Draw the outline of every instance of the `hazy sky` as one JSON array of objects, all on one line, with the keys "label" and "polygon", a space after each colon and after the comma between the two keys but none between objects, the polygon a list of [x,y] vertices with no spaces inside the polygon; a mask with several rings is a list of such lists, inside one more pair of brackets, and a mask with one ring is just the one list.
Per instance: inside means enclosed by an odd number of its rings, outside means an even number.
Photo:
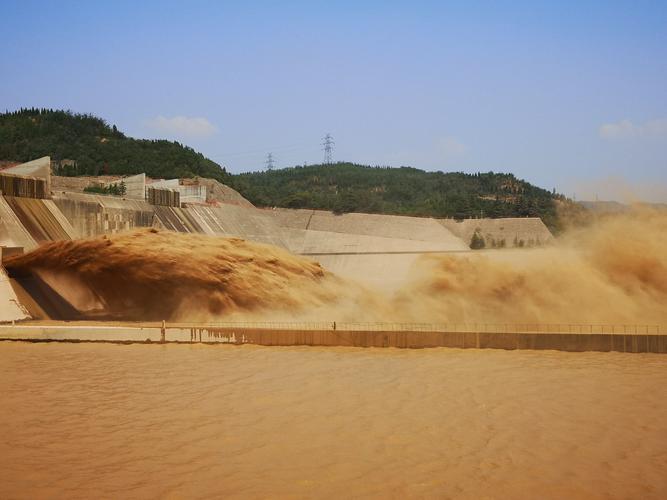
[{"label": "hazy sky", "polygon": [[63,108],[99,115],[133,137],[162,137],[185,142],[235,172],[261,169],[267,153],[272,151],[279,167],[322,161],[321,138],[329,131],[336,140],[334,159],[394,166],[408,165],[429,170],[504,171],[579,198],[633,196],[667,201],[667,1],[443,2],[195,2],[41,2],[0,0],[0,110],[28,106]]}]

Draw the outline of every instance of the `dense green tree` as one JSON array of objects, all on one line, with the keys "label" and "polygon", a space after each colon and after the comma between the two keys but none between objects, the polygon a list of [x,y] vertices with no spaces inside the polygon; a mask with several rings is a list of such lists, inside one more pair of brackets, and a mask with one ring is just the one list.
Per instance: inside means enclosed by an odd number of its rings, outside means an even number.
[{"label": "dense green tree", "polygon": [[49,155],[53,160],[76,159],[76,169],[70,167],[64,171],[63,175],[134,174],[145,172],[148,176],[169,178],[203,176],[224,182],[229,178],[224,168],[188,147],[175,142],[164,140],[141,140],[127,137],[114,126],[110,127],[105,121],[95,116],[56,110],[31,108],[0,114],[0,160],[25,161]]},{"label": "dense green tree", "polygon": [[482,217],[541,217],[549,227],[554,228],[556,219],[556,203],[561,197],[517,178],[511,174],[502,174],[493,172],[470,174],[458,172],[427,172],[407,167],[395,168],[363,166],[350,163],[339,163],[331,165],[314,165],[247,173],[231,176],[228,182],[257,206],[278,206],[332,210],[338,213],[351,212],[382,213],[462,219]]},{"label": "dense green tree", "polygon": [[[268,207],[276,206],[331,210],[338,213],[351,212],[379,213],[461,219],[483,217],[539,217],[552,229],[558,229],[557,203],[568,201],[564,196],[535,186],[510,174],[492,172],[469,174],[458,172],[428,172],[409,167],[394,168],[365,166],[349,163],[303,166],[267,171],[230,175],[219,165],[190,148],[179,143],[165,140],[138,140],[126,136],[114,126],[95,116],[64,111],[31,108],[0,114],[0,160],[27,161],[47,154],[57,161],[67,159],[76,160],[76,166],[65,163],[58,175],[130,175],[144,172],[151,177],[171,178],[201,176],[215,179],[233,187],[257,206]],[[496,241],[496,246],[504,245],[505,241]]]},{"label": "dense green tree", "polygon": [[485,242],[484,238],[480,235],[478,231],[475,231],[472,236],[470,246],[471,249],[481,249],[485,248]]},{"label": "dense green tree", "polygon": [[121,183],[106,185],[94,185],[83,188],[85,192],[114,195],[118,196],[122,196],[126,194],[126,185],[124,181],[119,182]]}]

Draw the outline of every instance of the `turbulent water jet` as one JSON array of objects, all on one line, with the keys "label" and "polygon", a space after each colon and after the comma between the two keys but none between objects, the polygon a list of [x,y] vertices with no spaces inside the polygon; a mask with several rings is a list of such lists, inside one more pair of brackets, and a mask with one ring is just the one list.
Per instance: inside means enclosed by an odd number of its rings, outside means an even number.
[{"label": "turbulent water jet", "polygon": [[125,234],[78,241],[62,241],[45,244],[33,252],[7,260],[5,264],[12,275],[36,274],[49,282],[50,286],[64,297],[72,296],[71,285],[75,280],[79,289],[87,287],[99,303],[97,308],[88,310],[88,317],[102,316],[128,320],[182,319],[195,320],[226,316],[237,312],[269,310],[297,311],[334,302],[342,293],[343,283],[317,263],[291,254],[279,248],[232,238],[223,238],[149,230]]},{"label": "turbulent water jet", "polygon": [[584,228],[572,231],[550,247],[542,249],[481,252],[454,256],[431,255],[422,257],[413,270],[413,280],[397,292],[395,299],[410,317],[425,317],[432,321],[468,323],[645,323],[667,324],[667,212],[643,209],[626,214],[601,219]]},{"label": "turbulent water jet", "polygon": [[213,321],[223,319],[283,321],[315,321],[460,323],[586,323],[667,324],[667,214],[663,211],[641,210],[601,220],[581,230],[570,232],[549,248],[424,255],[413,268],[409,279],[392,290],[373,290],[324,270],[317,262],[292,254],[281,248],[237,239],[149,230],[86,240],[49,243],[30,253],[5,261],[10,274],[36,276],[88,317],[104,317],[122,320],[154,320]]}]

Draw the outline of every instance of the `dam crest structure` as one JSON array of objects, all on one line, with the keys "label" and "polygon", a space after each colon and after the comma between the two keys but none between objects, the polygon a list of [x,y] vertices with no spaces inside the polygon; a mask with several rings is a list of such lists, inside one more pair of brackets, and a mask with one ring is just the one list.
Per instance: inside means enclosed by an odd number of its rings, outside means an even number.
[{"label": "dam crest structure", "polygon": [[[1,264],[4,259],[38,248],[39,244],[109,235],[145,228],[203,235],[233,237],[271,245],[317,260],[325,269],[343,277],[356,279],[362,275],[369,285],[385,286],[404,281],[417,259],[426,254],[454,254],[470,252],[472,234],[481,234],[493,241],[530,241],[547,246],[554,238],[539,218],[473,219],[462,220],[355,213],[337,214],[320,210],[275,208],[257,209],[236,191],[215,181],[150,180],[143,174],[123,178],[98,180],[52,176],[49,156],[0,171],[0,340],[48,341],[186,343],[282,345],[302,345],[423,348],[428,347],[587,350],[632,352],[666,352],[665,336],[660,327],[645,325],[451,325],[380,323],[268,323],[135,325],[118,326],[77,324],[77,310],[44,281],[34,276],[12,276]],[[94,182],[109,185],[123,183],[128,193],[123,197],[82,192]]]}]

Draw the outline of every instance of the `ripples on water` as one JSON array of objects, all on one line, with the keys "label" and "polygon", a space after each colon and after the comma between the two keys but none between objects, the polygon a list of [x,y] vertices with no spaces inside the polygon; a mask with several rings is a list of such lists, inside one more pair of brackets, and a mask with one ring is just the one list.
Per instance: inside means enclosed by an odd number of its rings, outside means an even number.
[{"label": "ripples on water", "polygon": [[0,343],[0,498],[136,498],[277,497],[596,498],[665,498],[667,494],[667,357],[656,355],[437,349],[419,350],[331,348],[284,348],[219,346],[50,344]]}]

